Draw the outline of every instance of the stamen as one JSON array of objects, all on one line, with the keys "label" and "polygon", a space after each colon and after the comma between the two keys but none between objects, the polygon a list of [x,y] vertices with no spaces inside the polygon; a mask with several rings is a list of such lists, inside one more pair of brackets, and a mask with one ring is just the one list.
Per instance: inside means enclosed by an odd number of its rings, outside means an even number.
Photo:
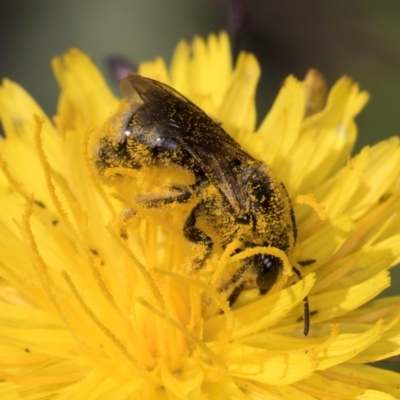
[{"label": "stamen", "polygon": [[200,339],[187,330],[187,328],[172,319],[166,314],[158,310],[149,303],[143,298],[136,298],[137,302],[145,307],[166,322],[181,332],[192,342],[206,354],[211,361],[217,366],[222,374],[226,374],[227,370],[226,366],[223,363],[217,356],[214,352],[210,350],[208,346]]},{"label": "stamen", "polygon": [[42,146],[41,134],[42,126],[46,120],[34,114],[36,125],[34,133],[34,141],[39,158],[39,160],[42,166],[47,187],[50,196],[54,206],[55,206],[57,214],[71,233],[73,237],[78,238],[79,236],[69,219],[55,191],[55,187],[52,181],[53,173],[52,169],[48,163]]},{"label": "stamen", "polygon": [[45,293],[61,319],[70,333],[76,341],[84,349],[86,346],[76,333],[61,306],[62,302],[57,296],[54,290],[56,286],[50,276],[47,265],[42,258],[39,251],[33,234],[31,230],[30,221],[32,213],[33,202],[31,199],[27,204],[25,212],[22,219],[21,232],[26,242],[30,256],[32,260],[32,264]]},{"label": "stamen", "polygon": [[[116,303],[111,293],[107,287],[103,278],[99,273],[99,269],[95,266],[92,253],[90,249],[88,235],[88,231],[87,216],[85,222],[82,229],[83,235],[83,239],[85,256],[87,260],[94,279],[103,295],[110,304],[112,308],[116,311],[122,322],[126,333],[130,339],[132,343],[140,343],[140,338],[132,327],[127,313],[123,312],[120,308]],[[145,346],[136,346],[142,351],[141,360],[147,360],[147,364],[151,363],[152,358],[150,354],[144,350],[146,350]]]},{"label": "stamen", "polygon": [[113,297],[109,290],[106,286],[103,278],[100,274],[94,263],[92,254],[90,250],[88,234],[88,226],[87,215],[85,215],[84,220],[82,224],[82,230],[83,250],[85,254],[85,257],[88,263],[93,276],[100,290],[104,297],[108,300],[111,305],[117,312],[122,314]]},{"label": "stamen", "polygon": [[8,168],[8,164],[6,162],[2,157],[0,153],[0,170],[4,173],[5,177],[10,184],[12,189],[17,193],[24,199],[29,202],[29,196],[22,188],[23,185],[19,182],[15,180],[15,179],[10,172]]},{"label": "stamen", "polygon": [[91,320],[99,329],[114,345],[130,363],[143,379],[145,379],[148,383],[152,383],[149,372],[141,365],[134,356],[129,353],[127,349],[118,338],[114,335],[112,331],[105,326],[95,315],[80,295],[78,291],[72,281],[69,275],[64,271],[62,271],[62,275],[78,302],[84,310],[88,315]]},{"label": "stamen", "polygon": [[313,195],[307,194],[309,195],[299,195],[295,197],[293,204],[303,205],[307,205],[313,209],[317,214],[320,220],[323,221],[327,219],[327,215],[326,215],[324,207],[319,203],[318,202]]},{"label": "stamen", "polygon": [[240,241],[235,239],[230,243],[226,246],[226,248],[221,256],[220,260],[217,267],[212,275],[210,282],[210,283],[213,287],[217,286],[217,284],[222,278],[225,274],[227,268],[231,260],[231,256],[235,251],[235,250],[239,249],[241,245]]},{"label": "stamen", "polygon": [[34,299],[37,304],[41,304],[45,308],[48,304],[47,297],[43,296],[43,292],[39,290],[36,286],[32,284],[31,280],[27,279],[26,275],[23,276],[23,280],[21,275],[15,274],[14,270],[2,260],[0,260],[0,270],[3,270],[8,277],[6,278],[19,292],[23,293],[27,296]]},{"label": "stamen", "polygon": [[80,381],[86,377],[90,371],[87,369],[79,371],[70,373],[66,373],[54,375],[46,374],[42,376],[38,375],[34,376],[30,375],[24,375],[24,376],[7,373],[3,371],[0,371],[0,379],[3,381],[13,382],[19,385],[39,386],[43,386],[48,387],[51,385],[56,385],[67,384],[75,382]]},{"label": "stamen", "polygon": [[142,207],[140,204],[136,203],[117,193],[110,193],[109,196],[114,198],[123,204],[130,209],[133,210],[145,218],[151,220],[155,220],[157,226],[174,235],[180,234],[180,232],[170,224],[169,224],[161,218],[155,218],[151,208]]},{"label": "stamen", "polygon": [[111,236],[123,250],[133,262],[141,274],[148,286],[154,298],[163,311],[166,312],[166,305],[162,296],[153,278],[142,263],[138,260],[131,250],[112,229],[108,224],[106,228]]},{"label": "stamen", "polygon": [[189,284],[194,285],[202,289],[206,292],[212,297],[223,312],[226,318],[225,333],[222,333],[217,341],[213,343],[213,348],[216,353],[226,345],[231,339],[234,327],[234,320],[232,311],[225,297],[224,297],[213,287],[197,279],[193,279],[186,275],[179,275],[169,271],[154,269],[154,272],[157,273],[175,278],[176,279]]}]

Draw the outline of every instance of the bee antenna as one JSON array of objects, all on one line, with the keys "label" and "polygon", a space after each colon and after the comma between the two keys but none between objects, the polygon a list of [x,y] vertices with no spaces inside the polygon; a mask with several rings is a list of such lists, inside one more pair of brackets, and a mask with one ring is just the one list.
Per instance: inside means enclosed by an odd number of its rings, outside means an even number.
[{"label": "bee antenna", "polygon": [[[308,298],[307,296],[303,298],[304,310],[304,336],[307,336],[309,332],[310,326],[310,314]],[[292,269],[299,279],[299,280],[303,279],[301,272],[296,268],[292,266]]]}]

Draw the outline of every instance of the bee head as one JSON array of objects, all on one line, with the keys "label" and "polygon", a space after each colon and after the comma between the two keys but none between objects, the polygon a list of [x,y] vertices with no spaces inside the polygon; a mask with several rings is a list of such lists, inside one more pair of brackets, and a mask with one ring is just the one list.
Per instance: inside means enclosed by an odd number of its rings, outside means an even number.
[{"label": "bee head", "polygon": [[151,113],[147,107],[143,104],[138,106],[126,101],[121,108],[104,126],[97,142],[97,147],[95,157],[98,170],[102,173],[109,168],[115,168],[136,169],[151,166],[164,166],[177,163],[182,156],[181,147],[175,138],[169,137],[164,134],[164,127],[153,118]]}]

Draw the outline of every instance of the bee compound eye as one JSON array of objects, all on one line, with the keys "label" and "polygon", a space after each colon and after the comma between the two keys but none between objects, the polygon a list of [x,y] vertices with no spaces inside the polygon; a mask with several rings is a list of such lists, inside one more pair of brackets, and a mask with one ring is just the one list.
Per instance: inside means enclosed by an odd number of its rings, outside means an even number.
[{"label": "bee compound eye", "polygon": [[277,280],[281,273],[283,268],[283,264],[281,258],[277,257],[267,254],[262,254],[254,257],[254,267],[257,277],[256,281],[257,285],[262,292],[265,293],[270,290]]},{"label": "bee compound eye", "polygon": [[150,130],[154,123],[149,110],[143,105],[130,110],[129,114],[125,114],[124,119],[125,120],[124,127],[121,132],[123,141],[130,137],[135,137],[141,135]]},{"label": "bee compound eye", "polygon": [[130,117],[127,122],[124,129],[121,130],[120,135],[120,141],[122,142],[126,142],[128,138],[138,134],[139,132],[140,125],[138,125],[137,116],[137,112],[134,112]]}]

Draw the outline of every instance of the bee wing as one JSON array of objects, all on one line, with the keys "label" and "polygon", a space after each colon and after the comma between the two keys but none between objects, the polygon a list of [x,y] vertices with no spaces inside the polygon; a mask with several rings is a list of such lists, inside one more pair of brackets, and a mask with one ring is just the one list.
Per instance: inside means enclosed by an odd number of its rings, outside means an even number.
[{"label": "bee wing", "polygon": [[244,205],[244,196],[236,175],[232,170],[232,162],[250,157],[222,128],[219,124],[214,121],[203,111],[188,99],[165,84],[136,74],[130,74],[121,81],[121,89],[124,95],[130,98],[139,97],[149,109],[154,120],[161,128],[161,135],[175,138],[188,152],[210,180],[221,192],[235,210],[242,209]]}]

